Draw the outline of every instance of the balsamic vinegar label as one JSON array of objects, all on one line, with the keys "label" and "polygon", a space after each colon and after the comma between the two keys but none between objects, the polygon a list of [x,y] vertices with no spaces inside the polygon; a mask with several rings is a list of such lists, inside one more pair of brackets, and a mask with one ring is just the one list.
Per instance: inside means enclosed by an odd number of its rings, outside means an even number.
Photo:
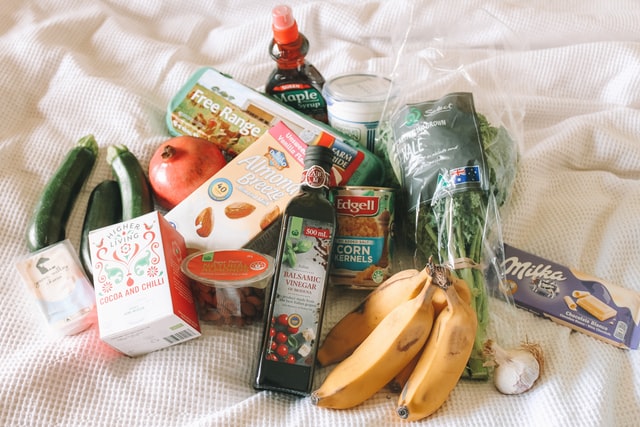
[{"label": "balsamic vinegar label", "polygon": [[268,349],[266,359],[305,366],[311,366],[314,362],[313,357],[315,353],[314,348],[317,344],[322,301],[334,231],[333,224],[294,216],[289,218],[285,243],[276,293],[273,315],[270,324]]}]

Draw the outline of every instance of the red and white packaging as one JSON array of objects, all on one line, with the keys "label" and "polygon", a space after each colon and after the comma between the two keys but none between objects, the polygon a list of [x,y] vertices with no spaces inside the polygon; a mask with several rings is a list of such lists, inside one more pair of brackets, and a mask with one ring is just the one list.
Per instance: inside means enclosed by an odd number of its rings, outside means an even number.
[{"label": "red and white packaging", "polygon": [[179,266],[188,253],[183,238],[158,211],[123,222],[92,231],[89,236],[100,338],[109,345],[129,356],[138,356],[201,336],[197,313],[188,279]]}]

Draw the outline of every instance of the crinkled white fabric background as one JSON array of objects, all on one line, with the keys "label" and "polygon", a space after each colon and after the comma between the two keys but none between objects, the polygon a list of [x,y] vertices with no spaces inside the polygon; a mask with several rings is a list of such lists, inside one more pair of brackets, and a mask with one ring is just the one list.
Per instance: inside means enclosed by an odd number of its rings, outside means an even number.
[{"label": "crinkled white fabric background", "polygon": [[[383,391],[354,410],[334,411],[315,408],[309,399],[256,391],[249,385],[261,326],[227,330],[204,324],[202,338],[134,359],[122,356],[99,341],[97,327],[64,340],[52,338],[12,264],[27,253],[23,235],[31,211],[45,183],[75,140],[88,133],[94,133],[101,147],[100,158],[72,214],[67,234],[76,246],[90,188],[110,175],[104,154],[108,144],[125,143],[146,165],[156,146],[168,137],[164,121],[166,104],[192,73],[201,66],[211,66],[252,87],[261,87],[273,66],[268,54],[271,1],[32,1],[4,0],[0,5],[0,86],[2,127],[0,131],[0,210],[0,290],[0,425],[85,426],[403,425],[393,415],[395,396]],[[509,27],[526,48],[509,51],[495,58],[515,83],[512,95],[525,112],[520,142],[522,157],[513,197],[504,218],[504,238],[516,246],[640,292],[639,222],[640,192],[640,6],[636,1],[601,2],[597,0],[511,2],[454,0],[419,2],[415,21],[426,33],[472,16],[481,8],[506,27],[469,26],[458,41],[468,47],[468,56]],[[624,351],[520,310],[513,311],[496,308],[499,329],[514,341],[527,337],[542,344],[547,356],[546,371],[535,388],[524,395],[507,397],[496,392],[491,383],[461,382],[445,405],[424,424],[448,426],[633,426],[640,417],[640,351]],[[340,1],[292,1],[295,17],[312,44],[308,58],[328,78],[339,73],[360,71],[387,72],[394,63],[394,43],[406,5],[401,1]],[[363,296],[358,293],[333,293],[328,296],[326,329]],[[482,68],[486,60],[471,65]],[[320,369],[317,380],[328,372]]]}]

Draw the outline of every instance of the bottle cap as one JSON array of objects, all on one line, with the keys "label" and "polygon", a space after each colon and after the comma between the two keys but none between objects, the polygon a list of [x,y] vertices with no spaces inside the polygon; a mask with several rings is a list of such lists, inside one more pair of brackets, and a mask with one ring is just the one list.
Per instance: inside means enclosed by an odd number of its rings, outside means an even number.
[{"label": "bottle cap", "polygon": [[325,146],[319,145],[310,145],[306,147],[304,160],[305,168],[311,167],[313,165],[317,165],[321,167],[326,171],[330,171],[332,164],[333,152],[331,148]]},{"label": "bottle cap", "polygon": [[292,14],[291,8],[286,5],[278,5],[272,9],[272,17],[273,19],[272,28],[274,36],[274,40],[279,44],[286,44],[291,43],[297,40],[299,36],[297,24]]}]

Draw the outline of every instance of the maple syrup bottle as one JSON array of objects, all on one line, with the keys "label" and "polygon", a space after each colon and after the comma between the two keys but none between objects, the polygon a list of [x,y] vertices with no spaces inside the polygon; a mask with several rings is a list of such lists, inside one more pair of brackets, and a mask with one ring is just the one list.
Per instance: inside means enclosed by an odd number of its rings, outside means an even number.
[{"label": "maple syrup bottle", "polygon": [[322,325],[336,221],[334,205],[327,198],[329,189],[332,149],[323,146],[310,145],[306,149],[300,192],[292,199],[284,210],[275,265],[274,279],[269,295],[260,350],[258,357],[254,388],[261,390],[275,390],[305,396],[311,392],[318,345]]},{"label": "maple syrup bottle", "polygon": [[309,49],[308,39],[298,31],[298,27],[289,6],[279,5],[272,10],[273,21],[272,25],[273,37],[270,46],[270,55],[275,60],[277,65],[270,75],[265,88],[265,92],[287,105],[323,123],[328,123],[327,106],[322,94],[322,88],[325,82],[323,77],[313,65],[305,61],[305,57]]}]

